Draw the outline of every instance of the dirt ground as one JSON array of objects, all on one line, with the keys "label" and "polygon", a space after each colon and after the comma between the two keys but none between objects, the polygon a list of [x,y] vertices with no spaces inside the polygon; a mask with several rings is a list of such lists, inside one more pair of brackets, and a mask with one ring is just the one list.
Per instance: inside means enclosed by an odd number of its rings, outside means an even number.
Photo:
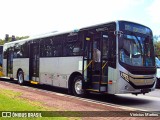
[{"label": "dirt ground", "polygon": [[[16,92],[19,92],[24,93],[20,96],[24,99],[26,99],[32,101],[37,101],[41,103],[43,105],[48,107],[53,108],[53,112],[56,108],[56,110],[61,111],[128,111],[123,109],[122,109],[108,105],[103,105],[98,103],[94,103],[86,101],[72,97],[55,93],[53,92],[48,92],[40,90],[35,89],[31,87],[23,87],[17,84],[16,84],[5,82],[1,80],[0,83],[0,89],[3,89],[12,90]],[[96,119],[97,120],[101,120],[105,119],[110,120],[116,119],[117,120],[147,120],[151,119],[150,117],[146,118],[148,117],[143,118],[141,117],[102,117],[83,117],[79,119],[86,120],[92,120]],[[152,117],[152,120],[158,120],[159,117]],[[72,118],[75,119],[77,118]]]}]

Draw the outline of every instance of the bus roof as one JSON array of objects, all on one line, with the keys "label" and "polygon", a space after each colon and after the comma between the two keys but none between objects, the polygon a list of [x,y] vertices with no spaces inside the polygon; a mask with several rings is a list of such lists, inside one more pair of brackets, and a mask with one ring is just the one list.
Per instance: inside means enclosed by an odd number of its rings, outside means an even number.
[{"label": "bus roof", "polygon": [[34,40],[38,39],[43,38],[54,36],[65,34],[72,32],[73,32],[75,31],[71,31],[69,32],[52,32],[39,35],[30,37],[26,39],[19,40],[13,41],[6,43],[4,44],[12,44],[22,42]]},{"label": "bus roof", "polygon": [[40,39],[40,38],[44,38],[54,36],[66,34],[74,32],[83,31],[85,30],[94,28],[98,26],[106,25],[111,23],[126,22],[130,22],[131,23],[140,25],[148,28],[148,27],[141,24],[136,23],[134,22],[122,20],[118,20],[116,21],[112,21],[104,23],[94,25],[82,28],[69,31],[61,32],[55,31],[43,34],[38,35],[36,36],[30,37],[26,39],[19,40],[10,42],[8,43],[4,43],[6,44],[10,44],[22,42],[33,40]]}]

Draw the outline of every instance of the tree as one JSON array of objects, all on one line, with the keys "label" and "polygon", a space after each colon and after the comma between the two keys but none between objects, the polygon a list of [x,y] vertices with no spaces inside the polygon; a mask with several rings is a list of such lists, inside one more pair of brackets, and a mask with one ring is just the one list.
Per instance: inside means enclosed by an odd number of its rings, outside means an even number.
[{"label": "tree", "polygon": [[20,40],[29,38],[29,36],[22,36],[20,37],[16,36],[16,40]]},{"label": "tree", "polygon": [[[11,42],[12,41],[12,37],[13,36],[9,37],[8,36],[7,41],[4,39],[0,39],[0,45],[2,45],[7,42]],[[16,35],[15,40],[20,40],[29,38],[29,36],[20,36],[22,37],[17,36]]]},{"label": "tree", "polygon": [[0,45],[3,45],[5,42],[5,40],[0,39]]}]

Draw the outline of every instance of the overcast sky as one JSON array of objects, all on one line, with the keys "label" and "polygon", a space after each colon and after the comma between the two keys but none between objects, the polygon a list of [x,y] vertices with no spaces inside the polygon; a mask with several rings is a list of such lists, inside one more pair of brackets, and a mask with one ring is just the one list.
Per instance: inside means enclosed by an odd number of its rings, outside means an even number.
[{"label": "overcast sky", "polygon": [[149,27],[153,30],[153,35],[160,35],[160,0],[0,0],[0,39],[4,39],[6,34],[18,36],[24,36],[29,35],[29,36],[38,34],[45,33],[52,31],[64,31],[76,29],[83,27],[106,22],[117,20],[127,20],[140,23]]}]

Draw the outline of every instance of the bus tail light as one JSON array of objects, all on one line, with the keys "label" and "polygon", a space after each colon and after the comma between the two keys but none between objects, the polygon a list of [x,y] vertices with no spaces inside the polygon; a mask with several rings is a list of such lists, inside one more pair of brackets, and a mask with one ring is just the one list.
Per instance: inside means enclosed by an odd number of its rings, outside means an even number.
[{"label": "bus tail light", "polygon": [[109,80],[108,84],[112,84],[113,83],[112,80]]}]

